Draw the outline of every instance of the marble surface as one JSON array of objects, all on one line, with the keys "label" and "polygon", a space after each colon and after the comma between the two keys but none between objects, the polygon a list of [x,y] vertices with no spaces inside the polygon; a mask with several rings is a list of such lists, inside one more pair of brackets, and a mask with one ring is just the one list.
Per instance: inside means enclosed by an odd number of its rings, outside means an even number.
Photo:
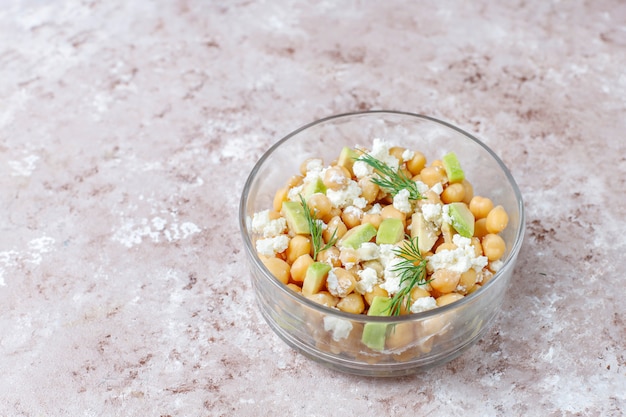
[{"label": "marble surface", "polygon": [[[0,416],[228,416],[267,415],[314,416],[620,416],[626,408],[626,304],[624,300],[626,233],[626,3],[620,0],[434,1],[139,1],[3,0],[0,15]],[[503,310],[486,336],[457,360],[426,373],[402,379],[366,379],[329,371],[295,353],[273,334],[256,309],[243,256],[236,213],[243,184],[254,163],[270,145],[292,130],[319,117],[362,109],[397,109],[436,116],[476,134],[499,154],[515,176],[524,195],[529,229]]]}]

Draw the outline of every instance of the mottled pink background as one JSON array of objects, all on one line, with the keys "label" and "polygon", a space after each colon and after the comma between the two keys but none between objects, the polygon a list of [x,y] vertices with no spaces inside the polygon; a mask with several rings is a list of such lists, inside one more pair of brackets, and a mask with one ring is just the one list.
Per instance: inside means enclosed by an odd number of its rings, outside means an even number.
[{"label": "mottled pink background", "polygon": [[[3,0],[0,13],[0,416],[262,416],[619,416],[626,407],[625,297],[626,235],[626,3],[620,0],[436,1],[139,1]],[[526,201],[528,232],[502,312],[485,338],[452,363],[412,378],[381,380],[354,377],[326,370],[295,353],[273,334],[256,309],[243,256],[236,215],[241,188],[253,164],[268,147],[288,132],[317,118],[360,109],[395,109],[433,115],[475,133],[499,154],[515,175]]]}]

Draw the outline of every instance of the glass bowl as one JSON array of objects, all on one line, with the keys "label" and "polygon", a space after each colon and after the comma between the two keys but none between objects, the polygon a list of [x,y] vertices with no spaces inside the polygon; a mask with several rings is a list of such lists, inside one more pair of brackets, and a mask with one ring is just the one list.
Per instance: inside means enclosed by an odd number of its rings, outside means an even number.
[{"label": "glass bowl", "polygon": [[[506,289],[509,285],[524,235],[524,211],[521,193],[509,171],[495,153],[474,136],[450,124],[427,116],[397,111],[368,111],[333,116],[308,124],[282,138],[262,156],[249,175],[240,200],[239,222],[258,306],[264,318],[277,335],[298,352],[329,368],[353,374],[378,377],[407,375],[449,362],[467,349],[484,334],[501,308]],[[509,216],[508,226],[500,235],[507,244],[500,268],[482,288],[453,303],[420,313],[390,317],[367,316],[347,313],[318,304],[293,291],[274,277],[263,264],[256,253],[251,226],[251,219],[254,213],[271,208],[275,193],[293,175],[299,173],[300,165],[306,158],[323,158],[325,165],[336,159],[343,146],[369,146],[374,138],[382,138],[395,145],[421,151],[431,161],[452,150],[461,162],[464,171],[476,194],[488,197],[505,208]],[[383,350],[373,350],[361,342],[362,330],[371,323],[386,329],[394,343],[388,342]]]}]

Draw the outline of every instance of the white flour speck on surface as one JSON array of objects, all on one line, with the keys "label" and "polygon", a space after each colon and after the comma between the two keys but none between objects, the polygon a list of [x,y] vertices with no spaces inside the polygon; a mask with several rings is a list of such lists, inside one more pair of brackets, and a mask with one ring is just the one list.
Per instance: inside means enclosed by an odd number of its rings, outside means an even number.
[{"label": "white flour speck on surface", "polygon": [[43,258],[42,254],[48,253],[52,251],[52,247],[55,243],[55,239],[47,236],[43,236],[32,240],[28,242],[29,253],[29,257],[28,261],[36,265],[40,264]]},{"label": "white flour speck on surface", "polygon": [[36,163],[40,158],[35,155],[30,155],[25,157],[20,160],[13,160],[8,162],[9,165],[13,170],[11,174],[13,176],[23,176],[28,177],[33,173],[36,168]]},{"label": "white flour speck on surface", "polygon": [[170,222],[160,217],[156,216],[149,220],[146,218],[138,219],[125,219],[121,227],[116,230],[113,235],[112,240],[116,241],[129,248],[142,243],[145,238],[157,244],[163,240],[172,242],[187,238],[194,234],[198,233],[202,230],[198,226],[191,222],[184,222],[179,225],[176,221]]},{"label": "white flour speck on surface", "polygon": [[4,278],[7,268],[13,267],[17,264],[17,260],[20,256],[19,252],[12,250],[0,252],[0,286],[7,286]]}]

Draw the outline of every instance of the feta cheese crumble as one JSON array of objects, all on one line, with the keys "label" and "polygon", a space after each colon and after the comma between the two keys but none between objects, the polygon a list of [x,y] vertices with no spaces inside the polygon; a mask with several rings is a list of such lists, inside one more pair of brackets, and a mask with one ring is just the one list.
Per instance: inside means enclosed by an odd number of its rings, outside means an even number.
[{"label": "feta cheese crumble", "polygon": [[348,320],[342,319],[336,317],[330,316],[324,316],[324,330],[328,332],[332,332],[332,336],[333,340],[338,341],[347,338],[351,331],[353,327],[352,323]]},{"label": "feta cheese crumble", "polygon": [[410,192],[406,189],[401,189],[393,198],[393,206],[399,211],[403,213],[409,213],[413,211],[412,206],[409,200]]},{"label": "feta cheese crumble", "polygon": [[256,233],[260,234],[265,238],[277,236],[283,233],[287,226],[286,219],[282,218],[271,220],[269,214],[269,210],[265,210],[254,214],[252,221],[252,230]]},{"label": "feta cheese crumble", "polygon": [[372,268],[367,267],[362,270],[357,271],[357,275],[359,276],[360,280],[356,284],[355,288],[358,293],[363,294],[373,291],[373,287],[378,281],[377,271]]},{"label": "feta cheese crumble", "polygon": [[421,211],[423,215],[425,220],[430,222],[434,224],[438,227],[442,227],[441,226],[443,219],[443,205],[436,203],[426,203],[421,206]]},{"label": "feta cheese crumble", "polygon": [[287,249],[289,242],[289,237],[286,235],[280,235],[278,236],[262,239],[256,240],[256,248],[258,253],[265,256],[273,256],[278,253],[281,253]]},{"label": "feta cheese crumble", "polygon": [[[388,152],[391,147],[389,143],[379,138],[375,138],[372,145],[372,150],[368,154],[373,157],[384,163],[394,170],[398,170],[399,164],[399,160]],[[353,171],[358,180],[374,173],[373,168],[364,162],[356,160],[353,166]]]},{"label": "feta cheese crumble", "polygon": [[487,256],[477,256],[469,238],[462,237],[456,233],[453,237],[453,243],[458,247],[452,250],[446,249],[427,257],[427,267],[429,271],[435,271],[441,269],[445,269],[459,273],[463,273],[467,271],[471,268],[475,269],[477,272],[483,269],[487,265],[488,261]]},{"label": "feta cheese crumble", "polygon": [[410,307],[410,311],[413,313],[417,313],[430,310],[436,308],[437,306],[435,298],[431,297],[420,297],[415,300]]},{"label": "feta cheese crumble", "polygon": [[346,186],[338,190],[327,189],[326,195],[334,207],[339,208],[344,208],[353,205],[356,207],[363,206],[359,208],[364,208],[366,203],[364,199],[362,201],[358,199],[362,195],[362,190],[358,183],[353,180],[349,180]]}]

